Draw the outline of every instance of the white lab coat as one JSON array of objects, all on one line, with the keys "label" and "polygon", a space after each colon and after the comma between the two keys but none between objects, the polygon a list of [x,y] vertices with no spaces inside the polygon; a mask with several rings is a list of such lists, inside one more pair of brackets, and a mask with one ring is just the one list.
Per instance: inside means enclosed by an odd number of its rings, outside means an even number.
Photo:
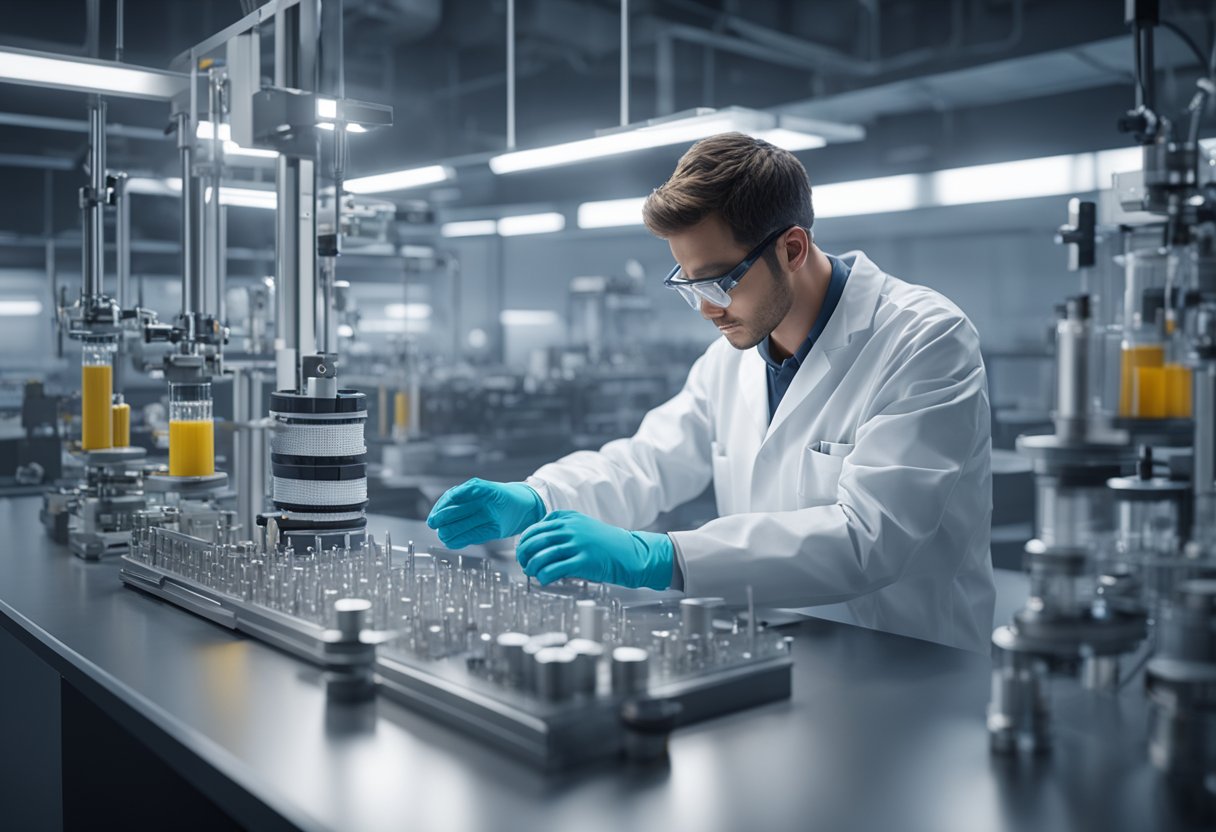
[{"label": "white lab coat", "polygon": [[741,603],[750,584],[757,602],[987,653],[993,620],[994,588],[989,548],[991,511],[990,412],[977,332],[962,312],[937,292],[887,276],[860,251],[842,256],[852,269],[839,304],[793,380],[769,424],[765,363],[755,349],[739,351],[720,338],[696,361],[680,394],[647,414],[634,437],[609,442],[599,452],[579,451],[539,469],[528,481],[550,510],[577,510],[626,529],[644,528],[664,512],[700,494],[713,478],[719,517],[698,529],[671,533],[686,594],[721,597]]}]

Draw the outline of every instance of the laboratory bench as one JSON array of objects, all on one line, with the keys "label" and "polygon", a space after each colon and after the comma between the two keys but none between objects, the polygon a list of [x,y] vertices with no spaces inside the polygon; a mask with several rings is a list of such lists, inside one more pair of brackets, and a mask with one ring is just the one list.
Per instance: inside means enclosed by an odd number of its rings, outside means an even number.
[{"label": "laboratory bench", "polygon": [[[1146,758],[1144,695],[1133,683],[1117,698],[1061,694],[1054,700],[1056,746],[1049,756],[1011,760],[990,755],[985,720],[992,666],[989,657],[832,622],[808,619],[794,625],[792,698],[675,730],[666,763],[643,765],[617,761],[549,776],[387,700],[347,705],[328,701],[320,669],[121,584],[119,561],[85,562],[47,539],[38,520],[38,497],[0,500],[0,825],[15,830],[106,828],[126,829],[481,830],[865,830],[935,832],[994,830],[1185,830],[1203,828],[1183,816]],[[433,545],[432,533],[419,523],[375,515],[370,529]],[[1007,613],[1026,593],[1021,575],[1000,572],[1001,607]]]}]

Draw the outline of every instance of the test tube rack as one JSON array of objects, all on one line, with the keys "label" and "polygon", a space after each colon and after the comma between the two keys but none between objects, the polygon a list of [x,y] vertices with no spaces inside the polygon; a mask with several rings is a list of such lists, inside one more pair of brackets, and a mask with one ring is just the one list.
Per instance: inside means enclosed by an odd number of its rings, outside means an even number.
[{"label": "test tube rack", "polygon": [[662,745],[670,728],[790,697],[790,638],[756,625],[744,626],[716,599],[687,599],[646,604],[626,603],[608,586],[570,579],[542,590],[493,560],[433,548],[393,547],[388,537],[299,553],[283,546],[212,542],[166,528],[147,526],[135,530],[121,569],[122,582],[229,628],[242,632],[326,669],[331,695],[350,698],[376,692],[541,768],[551,770]]}]

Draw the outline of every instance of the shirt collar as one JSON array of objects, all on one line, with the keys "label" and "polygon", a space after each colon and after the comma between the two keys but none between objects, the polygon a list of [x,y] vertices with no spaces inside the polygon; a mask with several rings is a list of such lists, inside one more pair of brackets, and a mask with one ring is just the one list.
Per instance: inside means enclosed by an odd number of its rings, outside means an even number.
[{"label": "shirt collar", "polygon": [[770,352],[770,336],[766,336],[757,346],[757,350],[769,368],[778,372],[790,362],[799,368],[815,344],[835,306],[835,302],[830,302],[833,298],[837,299],[850,270],[848,266],[835,256],[827,254],[832,267],[829,286],[819,313],[807,337],[791,357],[782,362],[775,361]]}]

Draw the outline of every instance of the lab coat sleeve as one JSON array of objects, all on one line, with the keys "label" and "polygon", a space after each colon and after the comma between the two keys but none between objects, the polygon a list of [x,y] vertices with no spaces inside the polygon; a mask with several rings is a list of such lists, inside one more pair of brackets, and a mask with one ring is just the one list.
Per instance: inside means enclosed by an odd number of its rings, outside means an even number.
[{"label": "lab coat sleeve", "polygon": [[[854,449],[844,458],[838,482],[836,503],[790,511],[731,515],[712,521],[696,530],[670,533],[680,556],[686,594],[696,596],[722,596],[735,603],[743,600],[746,585],[752,585],[757,602],[788,607],[813,606],[847,601],[896,582],[908,574],[943,575],[948,582],[957,566],[958,554],[931,550],[921,544],[935,534],[946,511],[974,513],[966,522],[985,522],[987,517],[981,507],[991,496],[979,494],[989,481],[990,428],[985,376],[976,333],[963,316],[944,314],[918,329],[882,360],[888,371],[879,377],[855,434]],[[953,500],[955,489],[972,489],[965,500]]]},{"label": "lab coat sleeve", "polygon": [[641,529],[653,522],[659,515],[699,495],[711,482],[711,417],[708,370],[716,344],[695,362],[683,388],[676,396],[647,413],[634,436],[606,443],[598,452],[578,451],[541,468],[525,481],[539,493],[547,511],[572,510],[588,514],[610,524],[627,529]]}]

